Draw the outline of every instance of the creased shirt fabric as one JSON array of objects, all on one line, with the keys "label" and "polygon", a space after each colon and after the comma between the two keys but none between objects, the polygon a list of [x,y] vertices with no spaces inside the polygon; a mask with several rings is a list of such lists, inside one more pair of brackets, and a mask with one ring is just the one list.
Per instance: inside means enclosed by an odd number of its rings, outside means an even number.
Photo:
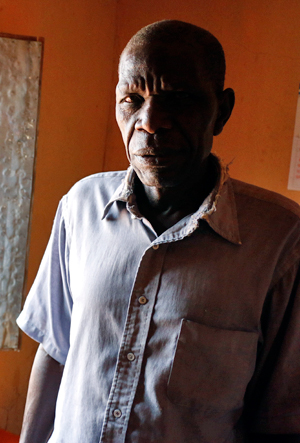
[{"label": "creased shirt fabric", "polygon": [[135,172],[129,168],[128,172],[112,172],[96,174],[79,181],[60,202],[49,242],[37,276],[18,321],[19,326],[32,338],[43,344],[47,353],[65,366],[57,403],[54,431],[50,443],[148,443],[152,442],[177,443],[181,442],[229,443],[244,442],[249,432],[276,433],[300,433],[300,308],[299,304],[300,212],[298,205],[279,195],[230,178],[223,167],[216,187],[195,213],[183,219],[159,236],[137,209],[134,191]]}]

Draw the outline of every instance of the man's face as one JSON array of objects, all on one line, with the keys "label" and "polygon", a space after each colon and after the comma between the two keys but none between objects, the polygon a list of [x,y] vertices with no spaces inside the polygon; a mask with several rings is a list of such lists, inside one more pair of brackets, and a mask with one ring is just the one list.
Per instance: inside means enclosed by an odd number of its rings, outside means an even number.
[{"label": "man's face", "polygon": [[219,104],[212,82],[208,79],[199,60],[192,50],[181,45],[166,46],[153,44],[139,48],[133,48],[122,55],[119,80],[116,90],[116,117],[125,144],[127,156],[138,176],[144,185],[162,188],[171,187],[199,181],[203,172],[204,162],[211,150],[216,120],[218,116]]}]

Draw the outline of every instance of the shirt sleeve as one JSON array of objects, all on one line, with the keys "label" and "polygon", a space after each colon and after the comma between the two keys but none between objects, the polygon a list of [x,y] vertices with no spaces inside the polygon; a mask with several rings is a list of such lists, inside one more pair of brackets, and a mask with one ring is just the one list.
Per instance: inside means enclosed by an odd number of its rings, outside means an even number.
[{"label": "shirt sleeve", "polygon": [[259,352],[256,373],[253,381],[249,388],[249,400],[251,415],[250,428],[252,432],[267,434],[300,434],[300,283],[299,259],[298,259],[275,285],[270,292],[266,301],[265,308],[262,319],[262,329],[263,341],[262,348]]},{"label": "shirt sleeve", "polygon": [[66,239],[65,221],[63,215],[63,199],[59,205],[55,218],[49,242],[42,260],[40,266],[37,276],[25,302],[23,310],[17,320],[18,326],[29,336],[36,341],[42,344],[47,353],[53,358],[62,364],[66,364],[65,363],[69,348],[70,325],[72,308],[72,299],[69,287],[68,276],[68,249]]}]

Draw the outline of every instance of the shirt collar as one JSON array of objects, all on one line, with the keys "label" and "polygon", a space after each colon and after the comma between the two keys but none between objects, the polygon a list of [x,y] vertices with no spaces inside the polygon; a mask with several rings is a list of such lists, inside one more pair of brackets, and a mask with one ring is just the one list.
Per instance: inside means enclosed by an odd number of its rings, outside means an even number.
[{"label": "shirt collar", "polygon": [[127,170],[125,177],[122,182],[119,186],[115,191],[103,210],[102,219],[104,219],[108,213],[110,208],[114,202],[118,201],[122,201],[126,203],[128,209],[130,212],[133,205],[134,207],[135,199],[134,190],[133,190],[136,174],[131,165]]},{"label": "shirt collar", "polygon": [[[194,230],[198,228],[199,220],[205,220],[213,230],[227,240],[237,245],[241,244],[234,193],[232,183],[228,173],[228,167],[216,156],[212,154],[215,160],[216,167],[218,168],[218,178],[215,187],[203,202],[197,211],[191,215],[185,230],[187,235],[190,235]],[[122,201],[126,203],[127,210],[137,217],[142,217],[137,208],[134,190],[134,181],[137,175],[131,166],[127,170],[126,175],[120,186],[116,190],[105,207],[103,212],[102,219],[105,218],[112,204],[117,201]]]}]

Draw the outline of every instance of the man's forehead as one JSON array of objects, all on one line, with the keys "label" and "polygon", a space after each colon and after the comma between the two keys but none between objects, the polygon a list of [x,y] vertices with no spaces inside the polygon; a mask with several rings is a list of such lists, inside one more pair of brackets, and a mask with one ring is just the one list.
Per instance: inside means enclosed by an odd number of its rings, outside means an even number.
[{"label": "man's forehead", "polygon": [[205,61],[203,54],[199,50],[197,53],[184,45],[180,44],[167,45],[154,43],[156,44],[137,45],[127,48],[122,54],[119,67],[119,84],[129,82],[138,77],[158,76],[162,77],[167,81],[172,79],[172,82],[186,82],[186,78],[197,78],[200,72],[202,78],[203,77]]}]

